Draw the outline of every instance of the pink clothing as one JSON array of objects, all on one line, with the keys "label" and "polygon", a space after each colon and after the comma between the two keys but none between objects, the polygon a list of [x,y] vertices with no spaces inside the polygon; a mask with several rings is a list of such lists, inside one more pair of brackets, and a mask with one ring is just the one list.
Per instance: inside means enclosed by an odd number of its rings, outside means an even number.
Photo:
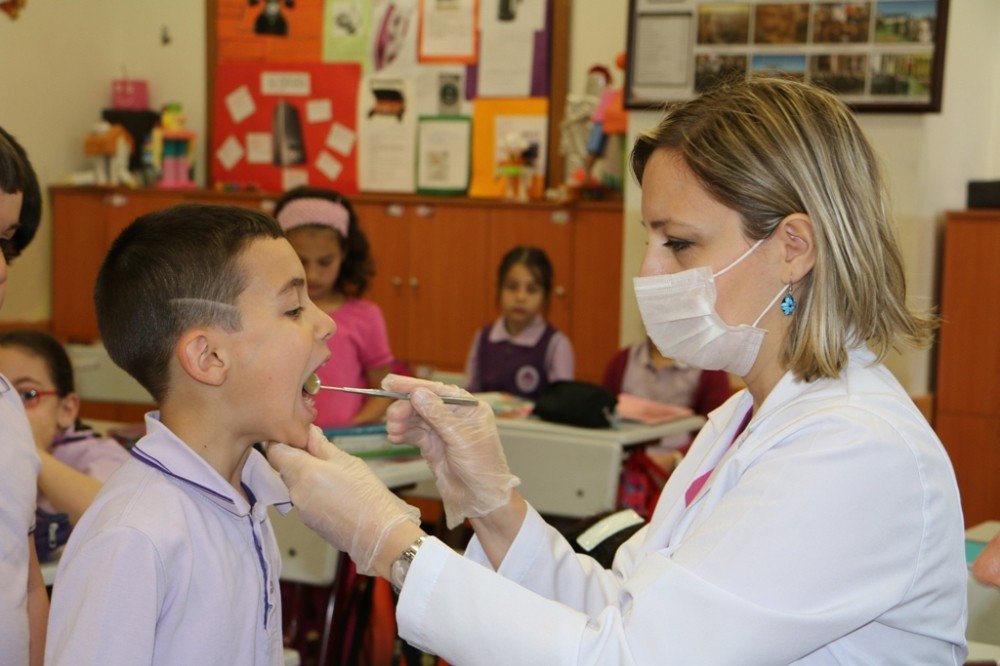
[{"label": "pink clothing", "polygon": [[[550,339],[546,354],[546,366],[548,383],[563,380],[573,380],[575,376],[575,361],[572,346],[567,336],[557,330]],[[515,336],[510,335],[505,325],[503,315],[494,321],[489,333],[489,341],[493,342],[508,341],[515,345],[532,347],[539,343],[546,330],[547,323],[539,313],[525,329]],[[480,374],[477,362],[480,334],[477,329],[467,359],[465,371],[467,389],[471,392],[486,390],[481,386]]]},{"label": "pink clothing", "polygon": [[[324,385],[369,388],[366,373],[374,369],[390,365],[394,361],[389,345],[384,317],[379,307],[370,301],[359,299],[349,299],[336,310],[328,313],[336,323],[336,330],[328,343],[332,358],[316,372]],[[322,391],[314,397],[319,413],[315,423],[322,428],[341,427],[350,425],[353,418],[360,410],[367,396],[330,391]]]},{"label": "pink clothing", "polygon": [[[77,471],[82,473],[103,483],[129,458],[129,454],[123,446],[113,439],[100,436],[92,431],[84,431],[76,432],[71,429],[54,443],[52,456]],[[49,513],[57,513],[56,509],[43,495],[39,494],[38,507]]]},{"label": "pink clothing", "polygon": [[[711,475],[715,470],[714,466],[694,480],[685,492],[685,506],[690,506]],[[745,430],[751,419],[753,412],[752,407],[746,414],[741,423],[736,430],[729,445],[731,447]]]}]

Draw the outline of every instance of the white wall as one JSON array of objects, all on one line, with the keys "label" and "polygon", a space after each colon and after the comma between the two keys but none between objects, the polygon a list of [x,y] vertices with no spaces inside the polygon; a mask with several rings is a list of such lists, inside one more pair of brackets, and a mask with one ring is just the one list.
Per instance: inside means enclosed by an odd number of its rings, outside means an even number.
[{"label": "white wall", "polygon": [[[29,2],[15,22],[0,14],[0,57],[7,65],[0,68],[0,124],[18,138],[28,151],[43,188],[86,166],[82,143],[92,124],[100,119],[101,110],[110,104],[111,79],[120,77],[125,66],[131,76],[151,79],[151,105],[180,100],[188,111],[189,125],[204,138],[205,118],[205,0],[88,0],[84,2]],[[0,321],[37,321],[51,318],[51,227],[46,196],[42,225],[32,246],[11,266],[9,288]],[[167,47],[160,44],[160,26],[167,25],[173,40]],[[199,157],[198,174],[204,173]]]},{"label": "white wall", "polygon": [[[52,183],[84,165],[81,141],[108,101],[110,84],[126,64],[131,75],[150,79],[152,105],[180,100],[187,110],[189,123],[201,139],[205,134],[205,0],[89,0],[85,2],[30,2],[17,22],[0,16],[0,56],[17,66],[0,67],[0,124],[17,135],[28,149],[43,183]],[[1000,3],[995,0],[955,0],[950,7],[943,110],[940,114],[859,115],[884,163],[897,214],[908,277],[915,304],[933,304],[940,230],[945,210],[964,207],[966,180],[1000,178],[1000,50],[995,47],[1000,28]],[[577,0],[571,5],[570,91],[582,92],[588,67],[598,62],[609,66],[626,45],[627,3],[617,0]],[[50,317],[51,233],[47,217],[35,243],[10,270],[11,287],[0,319],[11,321],[43,320]],[[639,225],[639,190],[630,182],[626,190],[621,343],[640,339],[642,331],[631,288],[644,243]],[[892,358],[890,365],[911,392],[929,390],[930,354],[909,352]],[[658,121],[655,113],[633,113],[628,145],[637,133]],[[168,46],[159,42],[163,25],[173,39]],[[204,166],[200,149],[197,174],[203,181]]]},{"label": "white wall", "polygon": [[[926,307],[935,305],[944,214],[948,210],[965,208],[966,181],[978,179],[1000,179],[1000,51],[997,47],[997,36],[1000,32],[1000,3],[995,0],[961,0],[950,3],[942,110],[939,114],[858,114],[858,118],[882,160],[894,207],[912,305]],[[626,191],[622,297],[622,342],[639,340],[644,333],[631,288],[631,278],[638,269],[644,242],[640,226],[640,191],[634,182],[629,182]],[[887,364],[910,392],[916,395],[931,390],[932,353],[908,350],[891,356]],[[631,113],[628,146],[637,134],[655,125],[660,115],[653,113]]]}]

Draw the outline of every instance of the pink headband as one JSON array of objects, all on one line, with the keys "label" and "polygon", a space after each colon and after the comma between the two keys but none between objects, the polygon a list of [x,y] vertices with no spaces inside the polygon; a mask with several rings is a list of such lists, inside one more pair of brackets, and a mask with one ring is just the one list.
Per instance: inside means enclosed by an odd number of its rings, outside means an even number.
[{"label": "pink headband", "polygon": [[340,233],[345,239],[348,235],[348,231],[350,216],[347,210],[342,204],[321,198],[302,198],[293,200],[283,207],[276,218],[282,229],[287,232],[301,226],[314,224],[329,227]]}]

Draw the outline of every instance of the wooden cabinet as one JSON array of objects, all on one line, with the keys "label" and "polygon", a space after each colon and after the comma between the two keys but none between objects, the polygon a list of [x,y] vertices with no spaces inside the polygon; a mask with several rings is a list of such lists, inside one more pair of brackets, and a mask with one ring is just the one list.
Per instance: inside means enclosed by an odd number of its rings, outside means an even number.
[{"label": "wooden cabinet", "polygon": [[[555,278],[548,320],[569,336],[575,348],[578,378],[597,382],[618,346],[620,297],[622,214],[621,203],[558,204],[542,202],[526,204],[402,195],[359,195],[351,199],[371,243],[377,273],[367,295],[384,310],[394,355],[414,366],[427,365],[443,370],[461,371],[474,332],[497,316],[496,270],[505,251],[518,244],[543,247],[553,264]],[[230,194],[200,190],[177,192],[54,187],[52,193],[54,227],[53,330],[61,339],[87,343],[98,338],[92,293],[99,265],[114,238],[135,216],[180,202],[227,203],[271,210],[274,194]]]},{"label": "wooden cabinet", "polygon": [[947,219],[941,293],[941,325],[938,358],[936,396],[935,427],[953,462],[960,489],[966,526],[970,526],[987,520],[1000,518],[1000,310],[992,299],[1000,290],[1000,271],[996,269],[1000,248],[1000,210],[973,210],[949,213]]}]

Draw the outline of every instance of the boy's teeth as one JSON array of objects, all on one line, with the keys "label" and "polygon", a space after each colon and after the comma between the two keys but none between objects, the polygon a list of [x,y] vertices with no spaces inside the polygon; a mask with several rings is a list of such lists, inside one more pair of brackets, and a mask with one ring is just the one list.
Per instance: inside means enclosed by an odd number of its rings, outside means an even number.
[{"label": "boy's teeth", "polygon": [[303,386],[303,390],[310,395],[316,395],[320,389],[321,382],[318,376],[314,372],[306,381]]}]

